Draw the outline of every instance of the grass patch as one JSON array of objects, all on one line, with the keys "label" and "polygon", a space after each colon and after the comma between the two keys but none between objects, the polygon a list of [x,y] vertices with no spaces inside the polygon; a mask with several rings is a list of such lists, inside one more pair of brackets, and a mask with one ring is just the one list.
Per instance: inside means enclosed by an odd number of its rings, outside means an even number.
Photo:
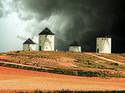
[{"label": "grass patch", "polygon": [[111,63],[112,66],[119,66],[119,64],[117,63]]}]

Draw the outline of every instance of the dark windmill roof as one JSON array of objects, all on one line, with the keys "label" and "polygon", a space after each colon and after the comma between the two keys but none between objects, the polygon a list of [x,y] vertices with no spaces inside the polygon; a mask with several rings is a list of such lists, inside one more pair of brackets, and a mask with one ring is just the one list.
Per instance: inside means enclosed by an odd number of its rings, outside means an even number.
[{"label": "dark windmill roof", "polygon": [[70,45],[71,46],[81,46],[77,41],[73,41]]},{"label": "dark windmill roof", "polygon": [[101,36],[96,37],[98,38],[111,38],[111,36],[110,36],[101,35]]},{"label": "dark windmill roof", "polygon": [[111,35],[108,33],[103,33],[98,36],[99,37],[110,38],[111,38]]},{"label": "dark windmill roof", "polygon": [[39,35],[56,35],[54,33],[49,30],[51,29],[46,28],[41,32],[40,31]]},{"label": "dark windmill roof", "polygon": [[26,40],[23,44],[35,44],[30,38]]}]

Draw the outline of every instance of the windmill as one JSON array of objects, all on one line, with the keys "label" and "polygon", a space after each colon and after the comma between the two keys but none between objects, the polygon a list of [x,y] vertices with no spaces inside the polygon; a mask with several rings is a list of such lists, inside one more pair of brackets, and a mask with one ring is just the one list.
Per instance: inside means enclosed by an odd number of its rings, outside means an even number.
[{"label": "windmill", "polygon": [[[28,44],[23,44],[23,50],[34,50],[36,51],[38,46],[38,44],[35,38],[35,36],[29,37],[29,38],[19,35],[18,34],[17,38],[24,42],[24,41],[28,41],[29,43],[29,44],[27,43]],[[34,44],[32,42],[31,44],[31,41],[35,41]],[[31,40],[28,40],[29,39]],[[31,48],[32,48],[33,49],[31,49]],[[30,42],[29,42],[29,41],[30,41]]]},{"label": "windmill", "polygon": [[111,53],[111,38],[107,37],[100,37],[98,38],[97,39],[97,51],[96,49],[97,53]]},{"label": "windmill", "polygon": [[39,34],[39,51],[42,51],[40,50],[45,51],[54,51],[54,40],[55,34],[51,32],[48,28],[46,28],[40,33]]},{"label": "windmill", "polygon": [[74,52],[81,52],[81,46],[77,41],[73,41],[70,45],[69,47],[69,51]]}]

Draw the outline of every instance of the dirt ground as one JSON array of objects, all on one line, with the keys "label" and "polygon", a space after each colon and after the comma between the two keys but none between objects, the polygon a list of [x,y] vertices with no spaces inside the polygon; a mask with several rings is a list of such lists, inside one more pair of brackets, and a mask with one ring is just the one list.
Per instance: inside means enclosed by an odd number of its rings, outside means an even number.
[{"label": "dirt ground", "polygon": [[113,78],[109,79],[99,78],[84,77],[70,76],[62,75],[52,74],[44,72],[36,72],[24,70],[11,68],[1,67],[0,68],[0,91],[7,90],[40,90],[59,90],[63,89],[70,90],[125,90],[125,79],[123,78]]}]

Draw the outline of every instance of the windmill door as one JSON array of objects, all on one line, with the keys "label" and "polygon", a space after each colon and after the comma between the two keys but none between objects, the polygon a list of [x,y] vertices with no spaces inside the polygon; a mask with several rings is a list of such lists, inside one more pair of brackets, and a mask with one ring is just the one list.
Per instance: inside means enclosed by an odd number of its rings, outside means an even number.
[{"label": "windmill door", "polygon": [[40,45],[39,47],[39,51],[41,51],[42,50]]},{"label": "windmill door", "polygon": [[98,54],[99,52],[99,48],[98,47],[96,51],[97,51]]}]

